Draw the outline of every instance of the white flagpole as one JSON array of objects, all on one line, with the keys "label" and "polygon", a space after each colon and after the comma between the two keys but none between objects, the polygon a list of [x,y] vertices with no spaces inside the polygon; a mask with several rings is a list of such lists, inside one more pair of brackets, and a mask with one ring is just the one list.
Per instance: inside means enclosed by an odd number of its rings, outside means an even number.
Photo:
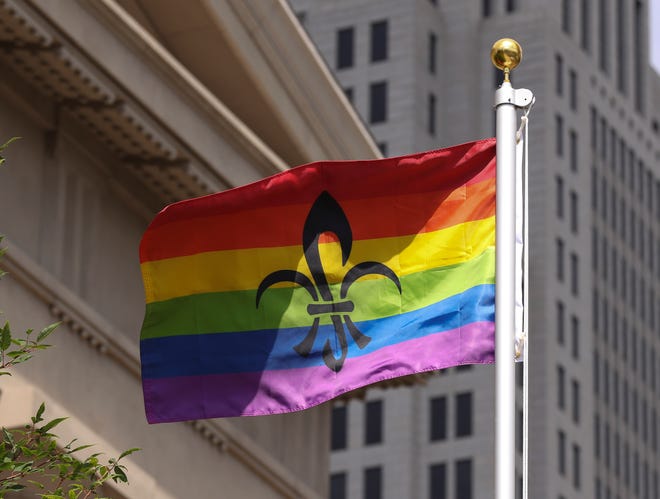
[{"label": "white flagpole", "polygon": [[496,499],[513,499],[515,495],[515,346],[515,256],[516,182],[515,176],[517,108],[529,105],[533,95],[527,90],[515,90],[509,80],[509,72],[518,65],[522,57],[522,49],[515,40],[505,38],[495,42],[491,51],[491,58],[494,65],[504,71],[504,84],[495,92],[497,153],[496,208],[496,339],[495,352],[496,358],[495,479]]}]

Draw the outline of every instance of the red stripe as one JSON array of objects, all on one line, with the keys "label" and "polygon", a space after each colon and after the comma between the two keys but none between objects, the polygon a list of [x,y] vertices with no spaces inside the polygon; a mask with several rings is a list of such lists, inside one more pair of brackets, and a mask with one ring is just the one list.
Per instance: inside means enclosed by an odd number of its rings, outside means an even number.
[{"label": "red stripe", "polygon": [[[300,245],[302,241],[302,230],[310,205],[289,205],[249,211],[234,214],[180,221],[150,229],[145,233],[141,246],[141,262],[188,255],[209,251]],[[449,192],[443,191],[416,195],[398,196],[381,200],[356,200],[343,203],[342,207],[351,225],[353,239],[358,240],[391,237],[434,231],[472,220],[480,220],[495,215],[495,178]]]},{"label": "red stripe", "polygon": [[345,200],[427,192],[481,181],[495,176],[495,139],[489,139],[440,150],[401,157],[378,160],[321,162],[307,164],[247,185],[218,193],[175,203],[163,209],[149,226],[154,227],[180,220],[244,211],[248,207],[255,209],[291,204],[292,200],[298,203],[307,205],[314,201],[321,191],[328,190],[339,203]]},{"label": "red stripe", "polygon": [[[147,230],[140,245],[140,258],[142,262],[212,250],[299,245],[301,229],[311,204],[322,191],[326,190],[340,203],[351,223],[354,239],[364,239],[412,234],[427,230],[432,230],[491,215],[492,202],[476,210],[485,216],[477,216],[464,210],[447,218],[453,222],[443,225],[446,216],[455,210],[457,196],[462,196],[462,189],[452,197],[448,194],[462,186],[475,186],[485,181],[494,189],[495,169],[495,139],[490,139],[431,152],[384,160],[320,162],[302,166],[242,187],[203,197],[175,203],[162,210]],[[443,200],[442,211],[437,209]]]}]

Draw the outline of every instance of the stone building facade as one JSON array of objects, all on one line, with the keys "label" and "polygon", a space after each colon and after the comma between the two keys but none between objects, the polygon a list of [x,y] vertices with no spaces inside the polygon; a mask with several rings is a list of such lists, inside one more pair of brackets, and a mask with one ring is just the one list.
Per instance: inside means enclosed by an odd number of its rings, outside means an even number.
[{"label": "stone building facade", "polygon": [[0,284],[0,305],[15,331],[61,321],[58,331],[51,336],[53,347],[17,369],[0,383],[0,425],[11,428],[26,424],[42,400],[47,403],[47,417],[70,416],[59,432],[63,441],[74,437],[111,456],[133,446],[143,449],[128,460],[130,484],[106,492],[115,498],[322,497],[327,486],[329,405],[285,416],[146,425],[140,383],[138,340],[145,305],[138,258],[139,239],[151,219],[166,203],[235,187],[311,160],[379,156],[373,140],[339,89],[285,2],[277,0],[255,2],[147,0],[1,0],[0,5],[0,135],[22,137],[7,150],[7,163],[0,174],[0,228],[8,251],[1,265],[10,273]]}]

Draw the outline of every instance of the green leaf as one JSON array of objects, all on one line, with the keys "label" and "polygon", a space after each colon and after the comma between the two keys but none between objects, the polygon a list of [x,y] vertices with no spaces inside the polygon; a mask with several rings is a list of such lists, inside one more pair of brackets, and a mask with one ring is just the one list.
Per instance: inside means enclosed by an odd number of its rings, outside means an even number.
[{"label": "green leaf", "polygon": [[58,425],[62,422],[69,418],[63,417],[61,418],[57,418],[49,422],[43,426],[39,428],[38,427],[38,432],[43,434],[47,432],[51,429]]},{"label": "green leaf", "polygon": [[8,484],[4,485],[4,489],[6,490],[17,491],[26,488],[26,486],[21,484],[15,483],[10,483],[12,484]]},{"label": "green leaf", "polygon": [[37,488],[42,490],[45,488],[43,484],[37,481],[33,480],[27,480],[28,483]]},{"label": "green leaf", "polygon": [[7,429],[3,427],[2,430],[5,442],[9,443],[13,449],[14,446],[15,448],[15,442],[13,436]]},{"label": "green leaf", "polygon": [[4,144],[0,145],[0,151],[4,150],[5,149],[12,143],[16,141],[21,139],[23,137],[18,136],[14,136],[7,140]]},{"label": "green leaf", "polygon": [[69,451],[70,453],[74,453],[88,448],[93,447],[93,445],[84,445],[77,447]]},{"label": "green leaf", "polygon": [[[4,143],[5,144],[0,145],[0,152],[7,148],[11,143],[19,139],[21,137],[13,137]],[[5,159],[4,157],[0,156],[0,164],[4,163]]]},{"label": "green leaf", "polygon": [[[12,358],[13,364],[17,364],[25,362],[33,357],[33,355],[22,352],[9,352],[8,355]],[[11,355],[13,354],[18,354],[16,355]]]},{"label": "green leaf", "polygon": [[41,330],[37,337],[36,342],[39,343],[42,341],[52,333],[61,323],[62,322],[57,322],[47,326]]},{"label": "green leaf", "polygon": [[42,416],[45,410],[45,403],[42,402],[34,418],[33,419],[33,423],[37,423],[43,421],[43,420]]},{"label": "green leaf", "polygon": [[119,466],[115,466],[113,470],[113,474],[112,478],[115,483],[122,482],[127,483],[128,479],[123,469]]},{"label": "green leaf", "polygon": [[8,321],[6,322],[0,331],[0,351],[6,351],[11,344],[11,334]]},{"label": "green leaf", "polygon": [[31,469],[33,464],[35,464],[31,461],[26,461],[28,462],[25,462],[15,466],[13,470],[14,472],[21,473],[23,472]]},{"label": "green leaf", "polygon": [[121,453],[117,460],[119,460],[123,458],[136,452],[142,450],[139,448],[131,448]]}]

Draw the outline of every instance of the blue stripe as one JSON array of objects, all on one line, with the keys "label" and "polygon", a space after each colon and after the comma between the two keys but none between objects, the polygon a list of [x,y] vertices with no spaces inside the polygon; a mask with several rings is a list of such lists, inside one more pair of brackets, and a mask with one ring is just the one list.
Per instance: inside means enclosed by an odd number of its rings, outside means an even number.
[{"label": "blue stripe", "polygon": [[[141,341],[142,378],[155,378],[243,372],[256,372],[266,370],[301,368],[323,365],[322,350],[327,338],[336,348],[336,356],[339,357],[338,345],[333,325],[324,325],[319,328],[310,356],[302,357],[292,348],[303,340],[310,328],[304,327],[233,333],[218,333],[150,338]],[[372,339],[362,350],[353,340],[345,326],[348,345],[348,358],[371,353],[383,347],[450,330],[475,322],[494,321],[494,309],[495,287],[492,283],[477,286],[425,308],[394,316],[356,323],[360,331]]]}]

